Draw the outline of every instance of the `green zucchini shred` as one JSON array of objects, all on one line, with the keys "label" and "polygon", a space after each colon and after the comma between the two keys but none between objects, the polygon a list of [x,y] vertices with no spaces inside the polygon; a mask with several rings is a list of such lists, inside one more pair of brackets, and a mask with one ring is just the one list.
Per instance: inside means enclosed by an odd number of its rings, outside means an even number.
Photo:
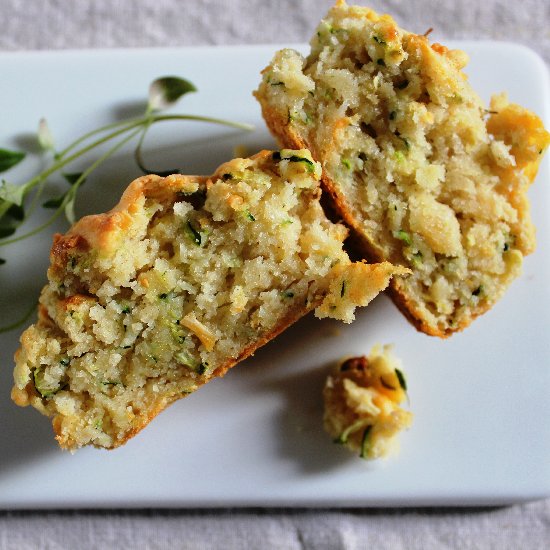
[{"label": "green zucchini shred", "polygon": [[33,371],[33,380],[36,391],[44,398],[49,398],[56,394],[61,388],[61,384],[56,388],[52,389],[44,387],[44,368],[38,368]]},{"label": "green zucchini shred", "polygon": [[403,230],[399,230],[393,233],[394,237],[400,240],[406,244],[407,246],[411,246],[412,245],[412,241],[411,237],[409,233]]},{"label": "green zucchini shred", "polygon": [[346,444],[348,440],[350,435],[354,433],[364,426],[370,420],[363,419],[359,419],[346,428],[338,437],[334,439],[334,443],[341,444]]},{"label": "green zucchini shred", "polygon": [[406,392],[407,392],[407,385],[405,377],[403,373],[400,369],[396,368],[394,369],[400,385],[402,389]]},{"label": "green zucchini shred", "polygon": [[346,169],[351,170],[352,167],[351,162],[350,160],[346,158],[342,158],[341,161],[342,164]]},{"label": "green zucchini shred", "polygon": [[180,350],[174,354],[174,358],[181,364],[200,375],[203,375],[206,371],[208,367],[208,362],[200,362],[195,359],[189,354],[185,350]]},{"label": "green zucchini shred", "polygon": [[203,243],[203,237],[200,231],[196,230],[193,226],[191,222],[192,221],[187,221],[186,227],[186,231],[188,236],[194,244],[200,247]]},{"label": "green zucchini shred", "polygon": [[314,162],[306,158],[295,155],[291,155],[290,157],[283,157],[279,151],[275,151],[272,155],[272,159],[276,161],[285,160],[292,162],[302,162],[306,164],[307,171],[310,173],[314,173],[315,167]]},{"label": "green zucchini shred", "polygon": [[341,298],[343,298],[345,294],[346,288],[346,281],[344,280],[341,285],[341,290],[340,294]]},{"label": "green zucchini shred", "polygon": [[372,425],[368,425],[364,430],[361,442],[361,448],[360,455],[358,455],[362,458],[368,458],[369,450],[369,435],[372,429]]}]

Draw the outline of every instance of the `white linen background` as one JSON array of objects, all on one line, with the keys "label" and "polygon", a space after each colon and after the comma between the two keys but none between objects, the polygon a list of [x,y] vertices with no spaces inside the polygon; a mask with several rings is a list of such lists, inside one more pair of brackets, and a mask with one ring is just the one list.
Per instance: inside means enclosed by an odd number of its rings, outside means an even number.
[{"label": "white linen background", "polygon": [[[118,548],[169,548],[354,549],[358,548],[399,549],[459,548],[464,549],[547,549],[550,544],[550,499],[512,507],[456,510],[441,509],[417,510],[257,510],[24,512],[0,512],[0,549]],[[0,5],[0,51],[78,48],[144,47],[305,42],[317,23],[332,4],[332,0],[83,0],[1,0]],[[390,13],[407,29],[421,34],[433,26],[435,38],[497,39],[523,43],[536,51],[550,64],[550,0],[370,0],[367,4],[377,10]],[[355,0],[364,5],[368,0]]]}]

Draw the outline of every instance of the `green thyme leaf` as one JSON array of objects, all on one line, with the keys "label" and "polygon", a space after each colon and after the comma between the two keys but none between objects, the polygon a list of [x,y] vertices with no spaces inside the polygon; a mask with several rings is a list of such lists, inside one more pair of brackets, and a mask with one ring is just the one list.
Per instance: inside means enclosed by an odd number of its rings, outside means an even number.
[{"label": "green thyme leaf", "polygon": [[[15,204],[11,204],[0,219],[0,238],[5,238],[14,234],[17,228],[21,223],[25,216],[25,212],[23,207]],[[7,204],[3,202],[3,204]]]},{"label": "green thyme leaf", "polygon": [[18,221],[22,221],[25,217],[25,211],[23,206],[15,204],[12,204],[8,210],[7,211],[5,215],[12,218],[13,219]]},{"label": "green thyme leaf", "polygon": [[26,155],[24,152],[12,151],[5,149],[0,149],[0,172],[6,171],[16,165],[24,159]]},{"label": "green thyme leaf", "polygon": [[0,188],[0,199],[16,205],[21,206],[23,202],[23,200],[25,193],[25,187],[22,185],[15,185],[8,182],[3,179]]},{"label": "green thyme leaf", "polygon": [[5,238],[14,234],[16,230],[16,227],[4,225],[0,225],[0,238]]},{"label": "green thyme leaf", "polygon": [[303,162],[311,166],[313,166],[313,162],[310,160],[306,158],[297,156],[296,155],[292,155],[292,156],[284,158],[283,160],[287,160],[290,162]]},{"label": "green thyme leaf", "polygon": [[[72,186],[80,180],[83,174],[82,172],[77,172],[73,173],[63,173],[63,176],[67,183]],[[85,183],[85,179],[81,181],[79,185],[83,185]]]},{"label": "green thyme leaf", "polygon": [[149,90],[149,96],[148,109],[154,111],[164,109],[174,104],[184,95],[188,93],[197,91],[197,88],[189,81],[180,77],[170,76],[165,76],[157,79],[151,83]]},{"label": "green thyme leaf", "polygon": [[62,204],[65,199],[65,194],[61,195],[61,196],[47,200],[42,205],[44,208],[57,210]]}]

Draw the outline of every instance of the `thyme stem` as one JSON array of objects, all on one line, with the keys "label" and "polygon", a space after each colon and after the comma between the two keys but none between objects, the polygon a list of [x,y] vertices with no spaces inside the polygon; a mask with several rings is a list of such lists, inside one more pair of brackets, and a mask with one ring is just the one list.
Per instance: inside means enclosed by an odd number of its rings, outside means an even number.
[{"label": "thyme stem", "polygon": [[25,234],[10,239],[6,239],[0,242],[0,247],[8,245],[23,240],[36,234],[48,227],[55,221],[64,210],[67,205],[73,200],[78,188],[85,179],[104,161],[137,135],[142,130],[137,130],[119,142],[100,157],[87,169],[83,172],[52,216],[45,222],[36,228]]}]

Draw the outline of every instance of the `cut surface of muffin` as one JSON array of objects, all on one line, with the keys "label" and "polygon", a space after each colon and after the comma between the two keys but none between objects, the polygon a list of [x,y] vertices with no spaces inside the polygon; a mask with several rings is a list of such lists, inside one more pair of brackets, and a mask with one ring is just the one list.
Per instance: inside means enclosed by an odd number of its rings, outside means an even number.
[{"label": "cut surface of muffin", "polygon": [[356,305],[366,305],[387,283],[395,269],[389,264],[352,263],[341,247],[348,229],[327,220],[319,204],[320,164],[313,162],[308,150],[263,152],[249,159],[236,159],[223,165],[210,178],[176,175],[166,177],[146,176],[135,180],[125,191],[119,204],[108,213],[84,217],[64,235],[55,236],[48,276],[49,282],[41,293],[38,322],[24,331],[16,358],[12,396],[17,405],[31,405],[51,418],[60,447],[73,449],[86,445],[109,448],[119,446],[143,428],[152,418],[172,402],[195,391],[201,385],[220,375],[313,308],[319,317],[331,316],[350,323]]},{"label": "cut surface of muffin", "polygon": [[413,276],[393,280],[390,286],[395,302],[417,328],[429,334],[445,337],[469,325],[473,318],[490,309],[521,270],[522,258],[534,250],[535,240],[526,193],[550,139],[538,117],[522,107],[509,103],[505,95],[494,95],[487,110],[462,71],[467,61],[466,55],[399,28],[391,17],[339,1],[322,21],[312,39],[308,58],[290,49],[279,51],[265,71],[256,96],[261,104],[264,118],[274,135],[287,147],[308,147],[323,167],[323,184],[339,217],[351,228],[353,240],[363,256],[376,261],[385,260],[412,268]]}]

